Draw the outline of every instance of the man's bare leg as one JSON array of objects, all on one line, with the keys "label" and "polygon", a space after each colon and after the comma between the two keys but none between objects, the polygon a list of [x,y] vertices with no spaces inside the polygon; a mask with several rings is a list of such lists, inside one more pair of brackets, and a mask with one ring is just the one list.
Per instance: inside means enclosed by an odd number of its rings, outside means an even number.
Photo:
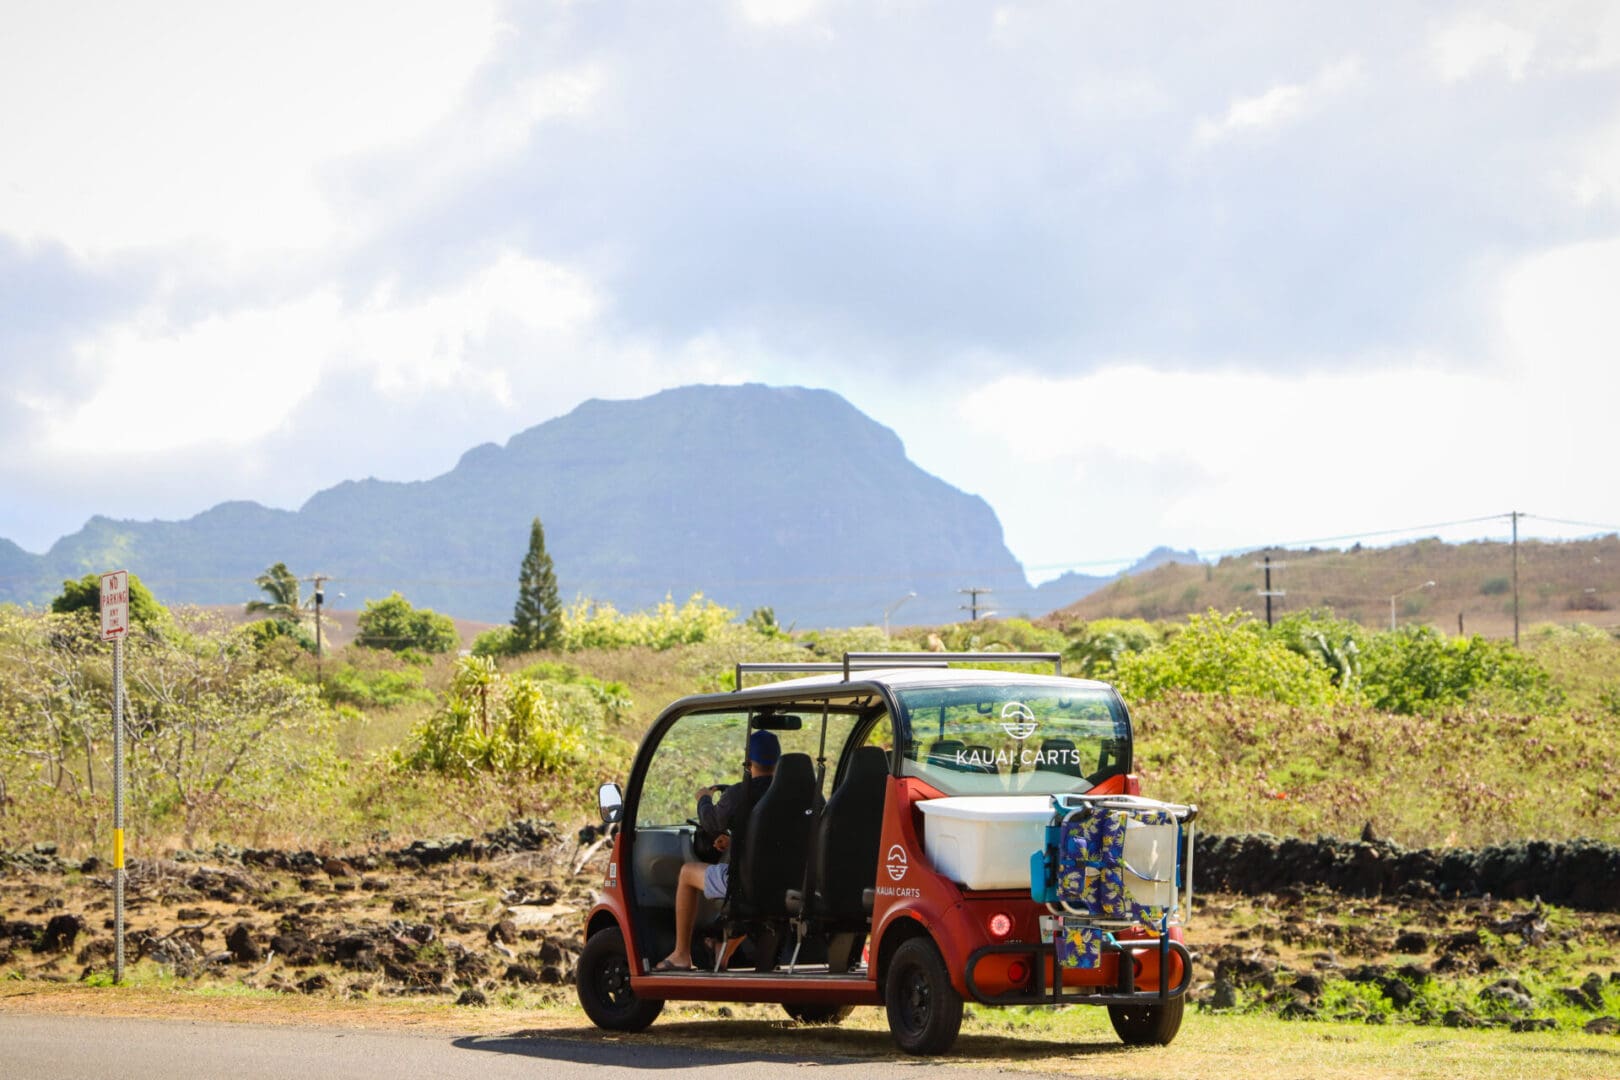
[{"label": "man's bare leg", "polygon": [[676,939],[674,951],[660,963],[659,968],[690,968],[692,964],[691,947],[699,907],[703,894],[704,880],[707,864],[699,862],[689,862],[682,865],[677,885],[675,901],[675,923]]}]

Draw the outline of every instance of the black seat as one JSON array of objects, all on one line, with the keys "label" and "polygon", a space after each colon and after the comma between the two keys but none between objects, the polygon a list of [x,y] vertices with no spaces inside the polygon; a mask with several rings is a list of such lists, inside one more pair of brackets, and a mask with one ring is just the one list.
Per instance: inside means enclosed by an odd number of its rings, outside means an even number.
[{"label": "black seat", "polygon": [[957,763],[957,753],[965,749],[965,745],[961,740],[949,739],[939,739],[930,745],[927,753],[926,764],[933,766],[956,770],[961,770],[962,766]]},{"label": "black seat", "polygon": [[817,795],[817,783],[810,757],[800,752],[781,755],[770,785],[751,810],[732,865],[729,902],[732,916],[740,918],[767,918],[787,915],[786,891],[802,887],[808,854],[813,811]]},{"label": "black seat", "polygon": [[1076,777],[1082,777],[1079,755],[1073,740],[1067,738],[1055,737],[1042,740],[1039,750],[1041,764],[1037,767],[1043,771]]},{"label": "black seat", "polygon": [[845,776],[826,802],[813,845],[815,887],[812,914],[831,920],[865,923],[866,915],[861,893],[875,884],[889,759],[880,746],[862,746],[855,751]]}]

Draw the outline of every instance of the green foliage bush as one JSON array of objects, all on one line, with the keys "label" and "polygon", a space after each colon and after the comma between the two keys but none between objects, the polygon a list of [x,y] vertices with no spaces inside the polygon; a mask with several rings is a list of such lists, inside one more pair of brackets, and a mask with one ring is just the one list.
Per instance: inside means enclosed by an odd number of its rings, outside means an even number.
[{"label": "green foliage bush", "polygon": [[1281,642],[1292,651],[1319,664],[1327,670],[1333,685],[1347,691],[1353,691],[1358,683],[1361,667],[1360,659],[1369,635],[1359,624],[1335,617],[1329,609],[1310,609],[1305,611],[1290,613],[1281,617],[1269,631],[1269,636]]},{"label": "green foliage bush", "polygon": [[976,623],[963,623],[940,629],[939,634],[948,651],[979,651],[1062,652],[1069,642],[1060,631],[1036,627],[1024,618],[1009,618],[1000,620],[982,620]]},{"label": "green foliage bush", "polygon": [[394,592],[388,598],[367,602],[357,620],[358,632],[354,643],[363,647],[383,649],[398,652],[413,649],[426,653],[446,653],[458,648],[459,638],[453,619],[428,609],[415,609],[400,593]]},{"label": "green foliage bush", "polygon": [[262,619],[251,623],[242,629],[241,633],[254,648],[262,651],[271,649],[283,642],[289,642],[306,652],[314,653],[315,643],[309,631],[296,622],[278,619]]},{"label": "green foliage bush", "polygon": [[[198,834],[249,809],[262,811],[330,764],[330,716],[311,687],[278,670],[267,669],[239,635],[214,626],[195,633],[135,634],[124,645],[128,792],[132,821],[178,827],[189,844]],[[18,796],[78,834],[96,838],[107,825],[112,749],[112,678],[109,647],[83,635],[84,615],[35,614],[0,608],[0,822],[9,797]]]},{"label": "green foliage bush", "polygon": [[1072,669],[1071,673],[1090,677],[1103,678],[1110,674],[1123,656],[1134,653],[1141,653],[1161,643],[1165,636],[1159,627],[1142,619],[1105,618],[1069,627],[1067,643],[1063,650],[1067,670]]},{"label": "green foliage bush", "polygon": [[563,610],[560,646],[567,651],[590,649],[620,649],[643,645],[659,650],[701,642],[713,637],[732,622],[736,613],[704,598],[701,593],[695,593],[678,608],[669,596],[651,611],[621,613],[611,604],[582,599]]},{"label": "green foliage bush", "polygon": [[515,655],[519,650],[519,640],[511,626],[499,626],[482,632],[476,635],[470,648],[471,654],[476,657],[489,658],[497,658]]},{"label": "green foliage bush", "polygon": [[[101,588],[99,574],[89,573],[76,580],[64,580],[62,592],[50,603],[50,612],[57,614],[87,613],[99,620]],[[129,573],[128,579],[130,626],[155,631],[171,626],[170,614],[135,574]]]},{"label": "green foliage bush", "polygon": [[1159,648],[1121,656],[1115,669],[1114,681],[1128,699],[1152,700],[1174,690],[1268,699],[1295,705],[1325,704],[1336,694],[1327,670],[1290,649],[1240,610],[1224,614],[1211,609],[1207,614],[1189,616],[1187,627]]},{"label": "green foliage bush", "polygon": [[1554,687],[1548,674],[1533,657],[1514,648],[1509,642],[1487,640],[1479,635],[1449,639],[1429,626],[1406,626],[1393,633],[1375,634],[1365,648],[1362,664],[1362,688],[1370,704],[1377,708],[1407,714],[1438,711],[1470,703],[1490,704],[1502,708],[1533,711],[1556,708],[1562,701],[1561,691]]},{"label": "green foliage bush", "polygon": [[411,702],[432,700],[434,694],[426,687],[424,670],[415,666],[404,666],[396,669],[358,667],[351,662],[343,662],[328,667],[322,683],[322,692],[327,702],[369,708],[390,708]]},{"label": "green foliage bush", "polygon": [[482,773],[565,774],[603,752],[623,749],[622,741],[605,736],[606,724],[628,705],[628,697],[615,697],[603,683],[541,681],[526,674],[504,676],[489,657],[466,657],[459,660],[444,705],[415,728],[395,759],[403,768],[466,776]]}]

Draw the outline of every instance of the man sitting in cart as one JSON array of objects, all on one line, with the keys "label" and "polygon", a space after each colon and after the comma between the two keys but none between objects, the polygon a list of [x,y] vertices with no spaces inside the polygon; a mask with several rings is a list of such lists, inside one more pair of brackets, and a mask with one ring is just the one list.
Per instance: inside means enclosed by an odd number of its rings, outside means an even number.
[{"label": "man sitting in cart", "polygon": [[[728,833],[739,813],[756,804],[770,785],[781,750],[778,738],[772,731],[755,730],[748,739],[747,758],[748,780],[727,786],[719,785],[701,788],[697,793],[697,818],[700,829],[715,838],[715,849],[725,852],[730,847]],[[722,900],[728,895],[729,862],[690,861],[683,864],[679,875],[675,899],[675,922],[676,940],[674,950],[653,969],[661,972],[690,970],[693,966],[691,947],[702,898]]]}]

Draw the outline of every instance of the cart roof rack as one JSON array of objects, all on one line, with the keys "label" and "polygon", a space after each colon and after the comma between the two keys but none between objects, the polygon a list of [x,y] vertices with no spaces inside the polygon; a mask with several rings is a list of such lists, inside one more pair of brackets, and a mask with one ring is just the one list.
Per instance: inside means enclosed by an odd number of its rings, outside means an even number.
[{"label": "cart roof rack", "polygon": [[1062,675],[1062,654],[1054,652],[1005,652],[999,651],[929,652],[845,652],[841,662],[739,662],[736,666],[735,692],[742,689],[744,675],[754,673],[806,674],[842,672],[844,682],[850,681],[852,672],[890,668],[947,668],[951,663],[980,662],[1009,663],[1051,663],[1054,675]]}]

